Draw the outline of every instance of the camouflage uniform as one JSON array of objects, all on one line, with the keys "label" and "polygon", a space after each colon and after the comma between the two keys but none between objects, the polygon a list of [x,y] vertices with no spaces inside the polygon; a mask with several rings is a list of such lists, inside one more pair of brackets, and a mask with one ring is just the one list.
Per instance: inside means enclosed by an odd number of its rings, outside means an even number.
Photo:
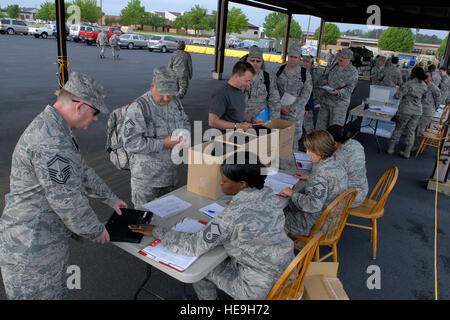
[{"label": "camouflage uniform", "polygon": [[[338,91],[337,95],[333,95],[324,90],[322,94],[321,106],[320,108],[316,125],[316,129],[321,129],[325,130],[331,125],[337,124],[342,126],[344,125],[347,112],[350,102],[352,93],[358,82],[358,71],[351,63],[343,68],[336,64],[325,74],[324,79],[328,81],[327,85],[333,88],[336,88],[346,86]],[[352,57],[353,53],[348,49],[343,49],[341,54],[346,58]]]},{"label": "camouflage uniform", "polygon": [[368,192],[368,184],[366,166],[364,147],[356,140],[350,139],[344,143],[334,152],[333,156],[346,170],[348,178],[348,188],[356,189],[357,194],[351,206],[352,208],[360,205],[366,197]]},{"label": "camouflage uniform", "polygon": [[172,69],[176,72],[178,79],[178,92],[175,96],[179,99],[183,99],[187,91],[189,83],[189,79],[191,79],[193,74],[192,61],[190,54],[184,50],[184,46],[183,49],[179,49],[174,52],[171,57],[169,63],[168,67]]},{"label": "camouflage uniform", "polygon": [[381,78],[384,67],[380,67],[377,65],[371,69],[371,84],[374,85],[380,85],[381,83],[380,78]]},{"label": "camouflage uniform", "polygon": [[293,244],[284,231],[285,220],[280,202],[269,187],[264,187],[263,189],[247,188],[242,190],[232,198],[230,205],[218,216],[210,221],[204,229],[194,234],[182,233],[159,227],[153,229],[153,236],[160,238],[164,246],[177,253],[188,255],[200,255],[217,246],[223,245],[229,257],[209,273],[201,280],[193,285],[199,299],[217,299],[217,287],[238,300],[261,299],[265,298],[275,282],[293,259]]},{"label": "camouflage uniform", "polygon": [[102,58],[102,60],[105,56],[105,48],[108,43],[108,40],[106,35],[103,31],[98,34],[96,42],[100,47],[100,58]]},{"label": "camouflage uniform", "polygon": [[444,104],[448,101],[450,101],[450,76],[446,75],[443,77],[441,77],[441,81],[439,85],[439,88],[441,92],[441,95],[440,104]]},{"label": "camouflage uniform", "polygon": [[[67,123],[55,108],[49,105],[29,125],[20,138],[13,153],[10,180],[10,192],[5,196],[6,204],[0,220],[0,264],[7,297],[11,299],[62,299],[67,291],[65,281],[71,233],[93,240],[98,238],[104,230],[104,226],[99,220],[90,206],[87,196],[100,199],[111,207],[119,200],[96,173],[84,161],[72,132]],[[82,90],[72,90],[87,78],[71,72],[69,80],[64,88],[73,94],[83,98]],[[108,108],[97,103],[96,107],[103,111]],[[92,86],[90,92],[99,88]]]},{"label": "camouflage uniform", "polygon": [[321,161],[321,162],[313,164],[313,167],[304,191],[300,192],[294,192],[289,202],[289,206],[285,209],[286,223],[285,230],[290,233],[301,235],[308,235],[314,225],[328,205],[340,195],[347,190],[348,179],[346,171],[338,161],[333,156]]},{"label": "camouflage uniform", "polygon": [[[320,68],[313,67],[310,72],[311,72],[312,81],[313,87],[312,94],[314,106],[315,107],[320,105],[321,98],[323,91],[320,87],[322,83],[323,72],[324,70]],[[309,110],[306,114],[304,120],[304,127],[307,134],[313,130],[315,126],[314,123],[314,114],[313,110]]]},{"label": "camouflage uniform", "polygon": [[119,38],[117,34],[113,34],[110,39],[109,42],[110,45],[112,50],[112,54],[114,59],[119,59],[120,48],[119,43]]},{"label": "camouflage uniform", "polygon": [[386,64],[381,73],[380,77],[380,81],[379,85],[384,86],[395,87],[396,85],[401,86],[403,82],[401,72],[396,65],[394,65],[391,63],[386,63]]},{"label": "camouflage uniform", "polygon": [[[290,72],[287,65],[277,79],[277,85],[280,97],[282,97],[286,91],[291,95],[297,97],[294,103],[290,105],[290,111],[289,115],[281,115],[280,118],[286,120],[291,121],[296,123],[294,138],[294,150],[299,150],[298,142],[301,138],[303,133],[303,123],[306,103],[308,102],[311,95],[313,85],[310,72],[306,72],[306,79],[303,84],[301,73],[302,67],[299,66],[294,72]],[[290,50],[289,56],[300,56],[300,50],[296,48]]]},{"label": "camouflage uniform", "polygon": [[422,98],[422,109],[423,111],[416,129],[414,146],[412,150],[414,151],[418,149],[418,148],[422,139],[421,133],[424,132],[434,113],[439,106],[440,97],[441,93],[438,87],[431,81],[427,86],[427,90],[425,94]]},{"label": "camouflage uniform", "polygon": [[393,153],[396,145],[400,139],[401,135],[405,132],[405,150],[399,154],[408,159],[414,143],[416,129],[420,118],[422,114],[422,100],[427,90],[427,86],[424,81],[415,78],[403,84],[393,97],[396,99],[400,99],[400,103],[395,118],[396,125],[391,137],[389,146],[387,151],[388,155]]},{"label": "camouflage uniform", "polygon": [[439,70],[435,70],[434,72],[431,72],[432,76],[432,82],[438,87],[439,87],[441,80],[440,74]]},{"label": "camouflage uniform", "polygon": [[[172,150],[163,148],[163,139],[171,135],[175,129],[187,129],[190,133],[190,123],[180,101],[175,96],[168,105],[162,106],[156,103],[152,96],[152,92],[148,91],[130,105],[125,116],[122,131],[124,147],[130,157],[129,163],[131,174],[132,202],[136,208],[172,190],[176,186],[177,180],[176,168],[171,159]],[[159,67],[154,70],[153,81],[159,94],[174,95],[178,92],[176,85],[177,79],[176,75],[172,70],[165,67]]]}]

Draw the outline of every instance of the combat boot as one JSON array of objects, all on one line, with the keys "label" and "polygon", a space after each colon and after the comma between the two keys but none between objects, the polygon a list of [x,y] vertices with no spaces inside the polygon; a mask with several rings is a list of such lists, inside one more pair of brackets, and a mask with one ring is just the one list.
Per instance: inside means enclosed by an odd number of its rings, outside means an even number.
[{"label": "combat boot", "polygon": [[395,143],[390,143],[388,149],[387,148],[386,152],[388,155],[392,155],[394,152],[395,147]]},{"label": "combat boot", "polygon": [[406,159],[409,159],[410,157],[410,152],[404,151],[400,151],[399,154],[400,156]]}]

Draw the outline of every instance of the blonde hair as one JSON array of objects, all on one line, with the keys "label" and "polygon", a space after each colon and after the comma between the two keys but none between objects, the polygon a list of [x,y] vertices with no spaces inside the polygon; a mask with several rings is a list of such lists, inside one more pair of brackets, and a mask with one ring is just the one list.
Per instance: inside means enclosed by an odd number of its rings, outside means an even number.
[{"label": "blonde hair", "polygon": [[335,146],[335,142],[332,135],[328,131],[324,130],[313,130],[306,136],[304,141],[304,145],[306,149],[314,153],[323,159],[330,157],[336,149]]}]

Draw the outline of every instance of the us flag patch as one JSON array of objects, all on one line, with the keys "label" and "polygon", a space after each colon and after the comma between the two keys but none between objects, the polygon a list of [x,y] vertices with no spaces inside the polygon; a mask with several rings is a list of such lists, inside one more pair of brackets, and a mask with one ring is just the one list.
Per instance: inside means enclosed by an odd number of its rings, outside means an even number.
[{"label": "us flag patch", "polygon": [[48,162],[47,163],[50,179],[55,182],[59,184],[65,184],[69,178],[71,174],[71,168],[70,161],[67,159],[59,155],[56,155]]}]

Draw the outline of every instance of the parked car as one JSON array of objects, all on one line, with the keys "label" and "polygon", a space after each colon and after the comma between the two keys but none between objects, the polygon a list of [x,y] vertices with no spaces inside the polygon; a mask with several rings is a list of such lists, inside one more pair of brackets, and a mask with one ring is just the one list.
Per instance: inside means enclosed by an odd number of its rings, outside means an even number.
[{"label": "parked car", "polygon": [[80,24],[74,24],[70,26],[70,28],[69,35],[72,40],[76,42],[82,41],[81,40],[79,34],[82,25]]},{"label": "parked car", "polygon": [[149,38],[148,36],[136,34],[122,34],[119,38],[119,47],[127,47],[128,49],[132,49],[136,47],[139,48],[143,48],[147,46]]},{"label": "parked car", "polygon": [[99,28],[94,26],[82,25],[80,28],[79,34],[79,38],[87,44],[90,45],[96,41],[96,32],[97,34],[100,30]]},{"label": "parked car", "polygon": [[[49,24],[52,25],[52,27],[54,31],[54,36],[57,36],[57,26],[56,21],[54,21]],[[70,32],[69,28],[66,23],[65,26],[65,33],[66,37],[68,37]]]},{"label": "parked car", "polygon": [[163,52],[163,53],[168,52],[170,52],[170,50],[176,50],[177,44],[178,43],[177,39],[171,36],[163,35],[154,35],[148,40],[148,44],[147,46],[149,51],[157,50]]},{"label": "parked car", "polygon": [[3,33],[7,33],[11,35],[19,33],[26,35],[28,34],[28,25],[24,22],[20,20],[14,19],[5,18],[1,18],[0,21],[0,31],[3,35]]},{"label": "parked car", "polygon": [[45,39],[49,36],[57,35],[56,34],[56,28],[51,24],[47,24],[43,27],[37,27],[33,26],[29,27],[28,28],[29,33],[33,35],[37,38],[41,37],[41,38]]}]

